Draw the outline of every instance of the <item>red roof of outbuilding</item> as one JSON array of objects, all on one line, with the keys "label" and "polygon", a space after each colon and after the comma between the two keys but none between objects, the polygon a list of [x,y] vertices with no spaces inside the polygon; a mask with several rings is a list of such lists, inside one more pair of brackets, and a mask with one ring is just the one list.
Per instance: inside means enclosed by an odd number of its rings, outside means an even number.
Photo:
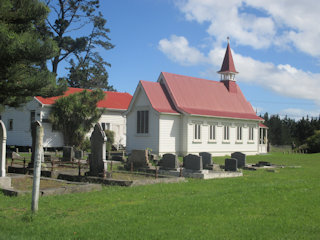
[{"label": "red roof of outbuilding", "polygon": [[238,73],[235,68],[231,51],[229,43],[228,43],[224,58],[223,63],[221,69],[218,73],[225,73],[227,72]]},{"label": "red roof of outbuilding", "polygon": [[142,86],[145,91],[148,98],[153,108],[157,111],[163,113],[173,113],[177,114],[178,113],[175,109],[173,104],[165,88],[159,83],[158,82],[140,81]]},{"label": "red roof of outbuilding", "polygon": [[[97,107],[103,108],[114,109],[124,110],[128,109],[132,96],[128,93],[123,93],[108,91],[103,91],[106,93],[105,98],[97,103]],[[77,88],[71,88],[71,87],[63,94],[65,95],[60,96],[45,98],[38,96],[35,98],[43,104],[51,105],[52,104],[58,99],[64,96],[66,96],[86,90],[90,91],[92,90]]]},{"label": "red roof of outbuilding", "polygon": [[163,79],[172,102],[178,111],[182,111],[189,114],[222,117],[246,119],[263,120],[256,115],[250,103],[246,100],[239,87],[235,82],[237,90],[236,92],[229,92],[224,83],[220,82],[170,73],[162,72]]}]

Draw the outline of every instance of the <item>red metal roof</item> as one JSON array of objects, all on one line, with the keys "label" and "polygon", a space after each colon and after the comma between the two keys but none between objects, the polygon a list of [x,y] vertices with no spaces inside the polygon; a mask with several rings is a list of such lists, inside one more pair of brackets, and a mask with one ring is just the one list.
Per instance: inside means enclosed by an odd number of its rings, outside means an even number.
[{"label": "red metal roof", "polygon": [[[104,91],[106,94],[105,98],[97,103],[97,107],[103,108],[127,110],[129,106],[132,96],[128,93],[123,93],[108,91]],[[75,88],[71,88],[71,87],[63,94],[65,95],[60,96],[45,98],[39,96],[35,97],[43,104],[51,105],[52,104],[58,99],[64,96],[68,96],[68,95],[83,91],[88,89]]]},{"label": "red metal roof", "polygon": [[178,113],[175,109],[173,104],[165,88],[159,83],[158,82],[140,81],[142,86],[145,91],[150,102],[153,108],[157,111],[163,113]]},{"label": "red metal roof", "polygon": [[250,103],[246,100],[239,87],[235,82],[236,91],[229,92],[223,82],[219,82],[215,81],[192,77],[169,73],[162,72],[163,78],[172,101],[178,111],[182,111],[189,114],[211,116],[246,119],[263,120],[257,116]]},{"label": "red metal roof", "polygon": [[235,68],[231,51],[229,43],[228,43],[224,58],[223,63],[221,69],[218,73],[228,73],[226,72],[238,73]]}]

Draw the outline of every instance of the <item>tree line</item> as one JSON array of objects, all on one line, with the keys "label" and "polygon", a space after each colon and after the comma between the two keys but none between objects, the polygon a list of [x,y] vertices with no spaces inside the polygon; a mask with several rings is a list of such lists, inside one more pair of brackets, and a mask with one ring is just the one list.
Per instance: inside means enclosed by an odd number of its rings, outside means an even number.
[{"label": "tree line", "polygon": [[312,152],[316,152],[320,151],[320,146],[313,147],[314,144],[318,137],[320,129],[320,117],[316,118],[303,117],[299,120],[291,119],[286,116],[282,118],[278,115],[270,115],[266,113],[261,117],[265,120],[264,124],[268,127],[268,140],[271,145],[290,145],[294,148],[301,148],[308,149]]}]

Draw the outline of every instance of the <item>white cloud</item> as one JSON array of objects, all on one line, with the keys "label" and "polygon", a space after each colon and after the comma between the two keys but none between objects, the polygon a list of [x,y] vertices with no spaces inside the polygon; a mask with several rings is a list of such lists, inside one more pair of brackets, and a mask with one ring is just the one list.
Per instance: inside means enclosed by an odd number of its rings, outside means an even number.
[{"label": "white cloud", "polygon": [[167,39],[163,39],[159,41],[159,45],[158,46],[159,50],[163,52],[167,57],[173,61],[186,66],[196,65],[202,62],[203,62],[207,61],[206,57],[197,49],[189,46],[189,42],[188,41],[185,37],[181,36],[172,35],[169,40]]},{"label": "white cloud", "polygon": [[185,15],[186,19],[192,21],[196,21],[200,23],[209,22],[209,26],[207,31],[210,35],[215,37],[218,43],[225,41],[226,37],[229,36],[240,45],[247,45],[256,49],[267,48],[273,45],[284,47],[294,46],[301,51],[315,57],[320,57],[320,32],[317,31],[318,27],[320,7],[320,2],[312,0],[249,0],[228,0],[228,2],[217,0],[176,0],[176,4]]},{"label": "white cloud", "polygon": [[[320,74],[303,71],[287,64],[283,65],[282,64],[276,65],[269,62],[263,62],[232,52],[236,68],[240,73],[236,78],[238,81],[256,84],[269,89],[281,95],[291,97],[312,100],[320,106]],[[173,35],[170,39],[163,39],[159,41],[159,49],[171,59],[176,62],[182,65],[196,65],[204,63],[209,63],[214,66],[210,68],[216,71],[209,70],[205,74],[213,79],[217,78],[216,72],[221,66],[224,54],[226,50],[218,46],[209,52],[208,56],[206,56],[198,50],[190,45],[185,37]]]},{"label": "white cloud", "polygon": [[[257,84],[285,96],[304,99],[312,100],[320,106],[320,74],[307,72],[295,68],[287,64],[285,65],[278,65],[268,62],[263,62],[233,52],[233,56],[237,71],[241,72],[237,77],[241,82],[245,82]],[[225,50],[221,48],[216,48],[209,52],[209,58],[213,65],[220,66],[222,61]]]}]

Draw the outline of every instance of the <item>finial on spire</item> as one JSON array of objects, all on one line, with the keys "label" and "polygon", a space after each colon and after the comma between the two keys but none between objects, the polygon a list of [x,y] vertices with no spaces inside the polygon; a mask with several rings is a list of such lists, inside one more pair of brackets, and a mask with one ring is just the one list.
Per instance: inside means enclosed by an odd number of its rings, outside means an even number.
[{"label": "finial on spire", "polygon": [[230,47],[229,42],[230,39],[229,36],[227,37],[228,43],[226,51],[222,65],[221,70],[217,72],[220,74],[221,74],[221,80],[230,80],[235,81],[235,75],[238,73],[235,68],[234,64]]},{"label": "finial on spire", "polygon": [[229,43],[230,39],[228,35],[227,37],[227,41],[229,45]]}]

